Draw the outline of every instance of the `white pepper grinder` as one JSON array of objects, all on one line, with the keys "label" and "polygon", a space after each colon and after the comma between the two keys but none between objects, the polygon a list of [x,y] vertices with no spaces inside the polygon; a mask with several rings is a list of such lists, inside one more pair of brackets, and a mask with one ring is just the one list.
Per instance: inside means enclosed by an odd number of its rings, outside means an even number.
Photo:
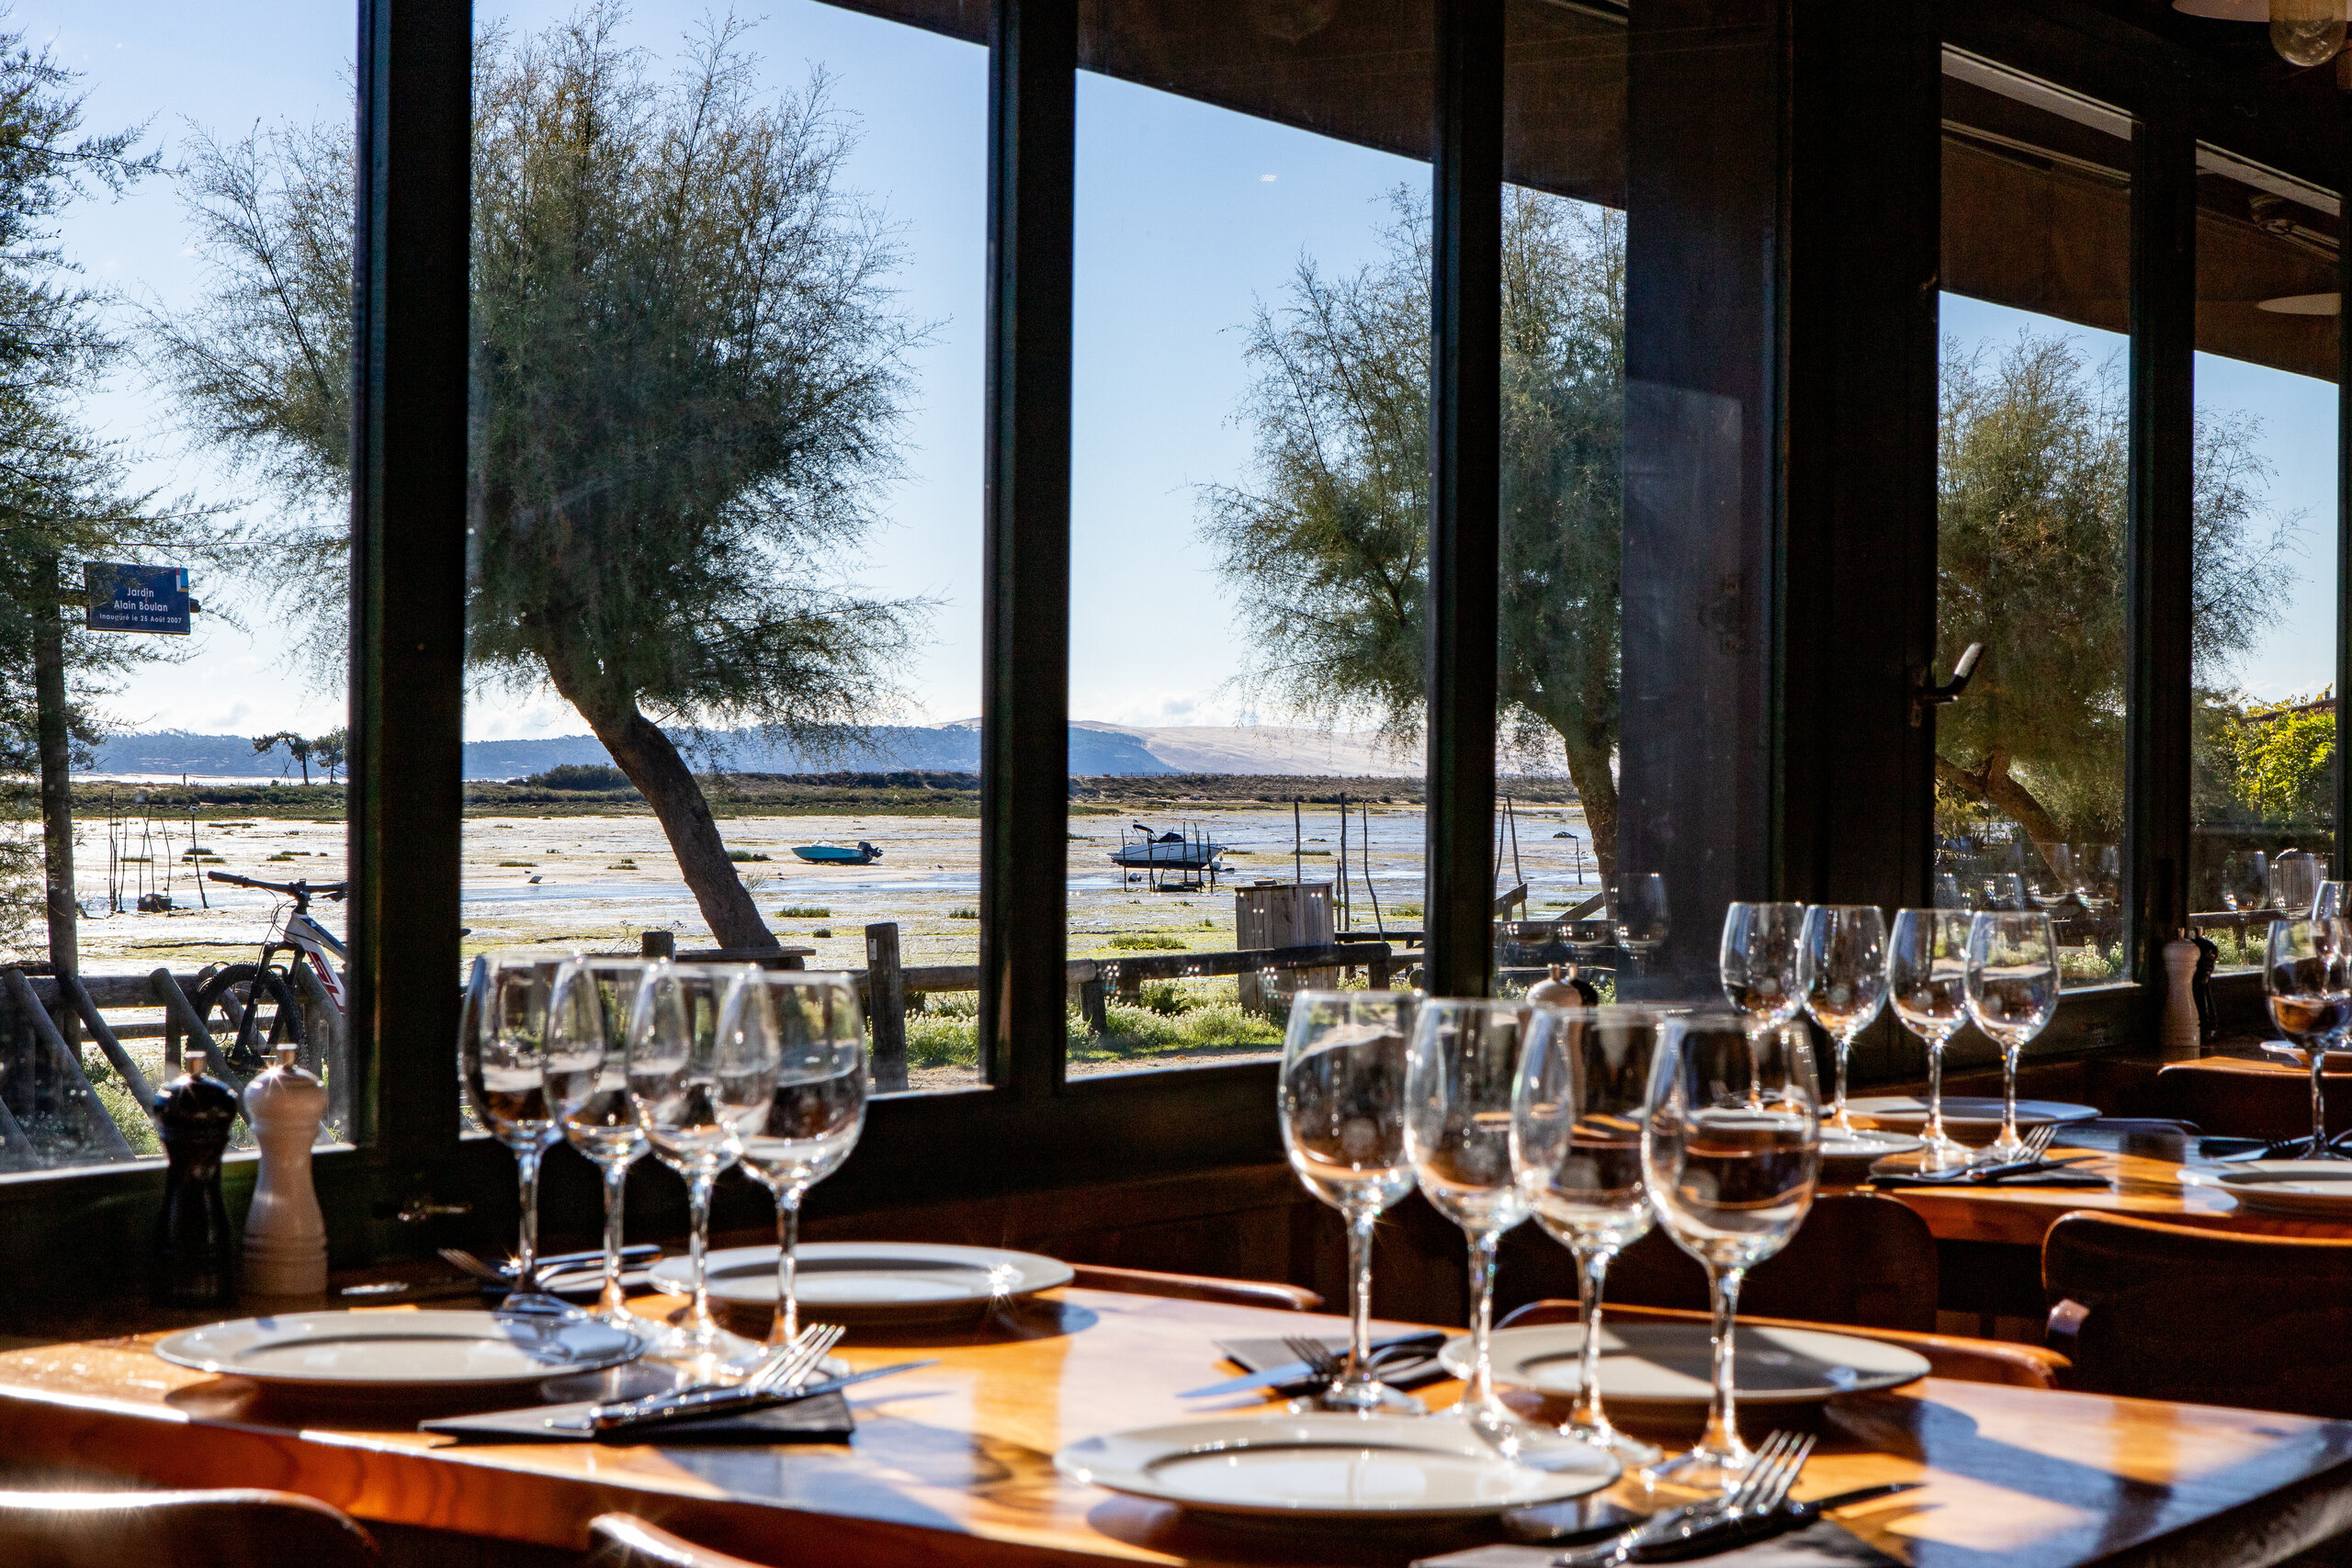
[{"label": "white pepper grinder", "polygon": [[2186,930],[2182,930],[2162,949],[2162,959],[2167,974],[2167,991],[2160,1020],[2160,1043],[2162,1059],[2168,1063],[2197,1060],[2202,1056],[2202,1028],[2194,990],[2194,976],[2201,953]]},{"label": "white pepper grinder", "polygon": [[312,1174],[312,1149],[329,1101],[322,1080],[295,1064],[295,1046],[280,1045],[277,1065],[257,1075],[245,1088],[243,1100],[260,1151],[256,1185],[244,1228],[242,1286],[246,1294],[267,1296],[321,1295],[327,1286],[327,1236]]}]

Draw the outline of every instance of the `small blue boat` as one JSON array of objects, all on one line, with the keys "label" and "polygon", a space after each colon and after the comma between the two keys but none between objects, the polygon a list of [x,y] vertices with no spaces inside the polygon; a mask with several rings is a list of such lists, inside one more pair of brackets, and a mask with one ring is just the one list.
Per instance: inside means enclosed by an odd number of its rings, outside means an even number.
[{"label": "small blue boat", "polygon": [[835,845],[794,846],[792,852],[800,861],[815,864],[867,865],[882,857],[883,851],[869,842],[861,840],[854,850]]}]

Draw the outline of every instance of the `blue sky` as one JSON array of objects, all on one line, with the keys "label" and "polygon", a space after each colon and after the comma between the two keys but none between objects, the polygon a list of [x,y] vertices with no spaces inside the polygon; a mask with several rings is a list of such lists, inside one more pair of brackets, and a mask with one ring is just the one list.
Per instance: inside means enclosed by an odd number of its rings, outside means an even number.
[{"label": "blue sky", "polygon": [[[1370,258],[1393,188],[1427,186],[1424,166],[1091,75],[1080,78],[1073,508],[1072,713],[1128,723],[1226,722],[1243,716],[1229,688],[1242,653],[1212,560],[1195,538],[1197,487],[1243,476],[1250,444],[1230,419],[1247,384],[1240,332],[1257,298],[1277,299],[1304,254],[1340,270]],[[751,36],[770,85],[797,87],[819,62],[863,132],[849,175],[899,226],[909,262],[895,280],[907,312],[937,327],[914,366],[920,389],[908,427],[908,478],[883,500],[887,525],[845,572],[868,589],[938,601],[928,648],[901,676],[922,720],[966,717],[978,711],[985,59],[979,48],[803,0],[780,0]],[[199,8],[149,0],[19,3],[15,23],[85,77],[92,129],[150,121],[150,144],[176,158],[190,120],[232,136],[260,120],[347,118],[353,20],[343,6],[222,0]],[[2308,513],[2299,585],[2283,622],[2244,671],[2247,687],[2266,696],[2316,689],[2332,672],[2334,390],[2322,383],[2199,357],[2199,394],[2251,409],[2263,420],[2278,505]],[[284,633],[255,619],[249,636],[218,624],[188,642],[183,662],[145,671],[111,706],[129,728],[323,728],[340,721],[340,694],[314,690],[287,670]],[[186,303],[201,284],[170,181],[153,178],[121,201],[85,203],[63,221],[63,241],[91,284]],[[142,482],[223,502],[251,497],[209,455],[182,449],[166,403],[127,372],[88,403],[91,419],[138,451]],[[558,699],[485,692],[469,707],[469,731],[479,739],[575,732],[585,728]],[[628,39],[665,57],[707,9],[695,1],[637,6]],[[1967,341],[2013,335],[2023,313],[1948,299],[1945,329]],[[540,0],[503,10],[513,29],[537,31],[572,8]],[[198,597],[222,600],[227,586],[198,584]]]}]

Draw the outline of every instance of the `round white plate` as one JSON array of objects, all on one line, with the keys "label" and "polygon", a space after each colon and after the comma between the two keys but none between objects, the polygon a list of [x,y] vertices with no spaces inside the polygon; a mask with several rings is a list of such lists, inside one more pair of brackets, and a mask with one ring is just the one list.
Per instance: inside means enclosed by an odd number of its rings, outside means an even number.
[{"label": "round white plate", "polygon": [[1579,1443],[1544,1448],[1530,1465],[1505,1457],[1460,1425],[1441,1419],[1317,1414],[1205,1419],[1108,1435],[1071,1444],[1054,1456],[1057,1470],[1074,1481],[1207,1512],[1292,1517],[1419,1519],[1481,1517],[1524,1506],[1564,1501],[1610,1485],[1622,1472],[1616,1460]]},{"label": "round white plate", "polygon": [[[1894,1387],[1930,1374],[1927,1359],[1897,1345],[1823,1331],[1742,1325],[1735,1330],[1735,1393],[1740,1404],[1796,1405],[1820,1403],[1835,1396]],[[1695,1414],[1708,1404],[1713,1373],[1710,1330],[1703,1323],[1610,1323],[1604,1314],[1600,1377],[1604,1405],[1664,1414]],[[1491,1337],[1493,1372],[1497,1382],[1572,1398],[1579,1389],[1583,1325],[1571,1323],[1502,1329]],[[1441,1352],[1442,1363],[1457,1376],[1466,1376],[1471,1344],[1466,1337],[1448,1341]]]},{"label": "round white plate", "polygon": [[1825,1126],[1819,1145],[1823,1162],[1859,1160],[1872,1161],[1894,1155],[1914,1152],[1925,1147],[1925,1140],[1919,1136],[1903,1133],[1859,1131],[1848,1134]]},{"label": "round white plate", "polygon": [[[897,1242],[805,1243],[797,1250],[797,1293],[801,1311],[821,1320],[910,1323],[966,1317],[996,1303],[1069,1283],[1075,1273],[1068,1264],[1037,1255],[994,1248]],[[713,1299],[745,1308],[772,1307],[777,1299],[776,1246],[717,1250],[708,1256],[708,1291]],[[683,1257],[658,1262],[648,1273],[665,1290],[684,1293],[689,1287],[688,1265]]]},{"label": "round white plate", "polygon": [[160,1358],[178,1365],[270,1384],[356,1390],[482,1388],[535,1383],[551,1377],[600,1371],[634,1360],[647,1347],[638,1336],[592,1320],[562,1321],[458,1311],[310,1313],[223,1322],[171,1335],[153,1347]]},{"label": "round white plate", "polygon": [[2230,1193],[2249,1210],[2306,1217],[2340,1217],[2352,1213],[2352,1160],[2262,1160],[2233,1165],[2199,1182]]},{"label": "round white plate", "polygon": [[[1883,1128],[1907,1133],[1918,1133],[1927,1123],[1927,1103],[1915,1096],[1883,1096],[1849,1100],[1848,1106],[1850,1115],[1866,1118]],[[1947,1097],[1941,1102],[1947,1127],[1966,1141],[1962,1130],[1984,1130],[1988,1137],[2000,1125],[2003,1101],[1996,1097]],[[2020,1128],[2052,1122],[2067,1124],[2096,1120],[2101,1113],[2092,1106],[2020,1099],[2017,1106]]]}]

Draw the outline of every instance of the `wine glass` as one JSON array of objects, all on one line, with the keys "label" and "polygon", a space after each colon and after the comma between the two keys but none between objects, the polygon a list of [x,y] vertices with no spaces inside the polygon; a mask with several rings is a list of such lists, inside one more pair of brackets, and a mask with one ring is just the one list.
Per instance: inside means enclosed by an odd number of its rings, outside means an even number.
[{"label": "wine glass", "polygon": [[2260,852],[2240,852],[2224,856],[2222,876],[2222,896],[2225,908],[2233,912],[2245,913],[2259,911],[2270,907],[2269,870],[2267,857]]},{"label": "wine glass", "polygon": [[470,976],[459,1039],[460,1073],[477,1120],[513,1153],[516,1163],[521,1209],[514,1289],[501,1305],[503,1311],[570,1314],[574,1309],[537,1291],[537,1190],[543,1152],[562,1135],[547,1098],[547,1039],[549,997],[558,962],[522,953],[477,956]]},{"label": "wine glass", "polygon": [[2055,910],[2075,897],[2077,879],[2071,848],[2064,842],[2035,841],[2032,846],[2036,853],[2021,874],[2031,907],[2047,911]]},{"label": "wine glass", "polygon": [[2325,1055],[2352,1025],[2352,921],[2333,918],[2277,919],[2271,926],[2267,944],[2265,977],[2269,1011],[2278,1029],[2307,1052],[2311,1075],[2312,1127],[2310,1158],[2346,1158],[2328,1146],[2321,1077]]},{"label": "wine glass", "polygon": [[1669,935],[1669,913],[1665,878],[1658,873],[1629,874],[1614,886],[1611,915],[1617,942],[1627,956],[1629,966],[1635,975],[1643,974]]},{"label": "wine glass", "polygon": [[1300,1404],[1304,1407],[1347,1412],[1394,1411],[1419,1414],[1425,1408],[1417,1398],[1380,1382],[1370,1369],[1369,1325],[1374,1227],[1378,1216],[1413,1190],[1415,1174],[1405,1144],[1405,1103],[1412,999],[1408,992],[1303,990],[1293,997],[1278,1085],[1278,1110],[1283,1137],[1291,1166],[1309,1192],[1344,1215],[1349,1237],[1350,1348],[1345,1369],[1329,1387]]},{"label": "wine glass", "polygon": [[1800,1226],[1813,1200],[1819,1162],[1818,1099],[1811,1051],[1803,1030],[1757,1032],[1727,1014],[1695,1014],[1668,1019],[1657,1047],[1643,1116],[1641,1167],[1644,1184],[1665,1233],[1708,1270],[1713,1314],[1713,1384],[1704,1434],[1693,1450],[1644,1472],[1645,1481],[1703,1492],[1730,1491],[1753,1460],[1737,1431],[1734,1395],[1734,1325],[1739,1291],[1747,1269],[1777,1253]]},{"label": "wine glass", "polygon": [[2288,850],[2271,861],[2271,888],[2273,907],[2297,918],[2306,918],[2313,907],[2321,881],[2316,858],[2303,852]]},{"label": "wine glass", "polygon": [[1505,1452],[1517,1453],[1527,1432],[1494,1393],[1489,1352],[1496,1252],[1501,1235],[1529,1216],[1530,1202],[1514,1176],[1510,1151],[1513,1094],[1525,1010],[1516,1002],[1470,998],[1432,998],[1419,1004],[1408,1045],[1404,1123],[1405,1144],[1419,1190],[1436,1209],[1467,1233],[1473,1364],[1467,1388],[1457,1405],[1439,1417],[1462,1421]]},{"label": "wine glass", "polygon": [[1804,992],[1798,979],[1804,907],[1794,902],[1734,902],[1728,906],[1719,952],[1719,976],[1724,994],[1758,1036],[1775,1031],[1796,1017],[1804,1006]]},{"label": "wine glass", "polygon": [[2352,889],[2352,881],[2324,880],[2319,883],[2309,913],[2311,919],[2326,919],[2339,918],[2352,911],[2347,909],[2347,889]]},{"label": "wine glass", "polygon": [[1651,1230],[1654,1217],[1641,1175],[1641,1125],[1657,1041],[1667,1015],[1653,1008],[1613,1006],[1586,1009],[1537,1009],[1530,1023],[1514,1089],[1510,1145],[1513,1170],[1540,1227],[1572,1253],[1577,1262],[1583,1336],[1578,1398],[1560,1433],[1608,1450],[1628,1465],[1650,1464],[1661,1457],[1658,1448],[1617,1430],[1606,1417],[1599,1385],[1602,1298],[1608,1267],[1618,1253]]},{"label": "wine glass", "polygon": [[1879,1015],[1886,1000],[1885,928],[1881,911],[1874,906],[1818,905],[1804,911],[1798,958],[1798,986],[1805,1010],[1833,1037],[1836,1048],[1835,1094],[1828,1123],[1846,1134],[1856,1132],[1846,1107],[1848,1066],[1852,1043]]},{"label": "wine glass", "polygon": [[722,1329],[709,1311],[706,1260],[710,1202],[717,1178],[738,1156],[743,1134],[759,1132],[775,1093],[775,1066],[771,1043],[740,1028],[739,993],[759,972],[751,965],[660,964],[651,966],[639,989],[628,1029],[627,1065],[630,1106],[654,1156],[686,1180],[690,1201],[690,1304],[681,1324],[659,1343],[662,1354],[699,1362],[698,1374],[748,1362],[761,1348]]},{"label": "wine glass", "polygon": [[1987,909],[2000,911],[2020,911],[2030,908],[2030,905],[2022,876],[2015,873],[1989,873],[1982,878],[1984,907]]},{"label": "wine glass", "polygon": [[1984,1152],[1992,1163],[2014,1162],[2027,1154],[2016,1122],[2016,1073],[2023,1046],[2041,1033],[2054,1012],[2062,985],[2051,918],[2041,912],[1985,911],[1973,916],[1969,929],[1964,979],[1966,1010],[1973,1022],[2001,1048],[2004,1066],[2004,1111],[2000,1135]]},{"label": "wine glass", "polygon": [[1905,908],[1897,912],[1887,949],[1887,986],[1894,1010],[1905,1026],[1926,1044],[1928,1061],[1928,1113],[1919,1166],[1928,1172],[1954,1170],[1972,1163],[1973,1152],[1947,1133],[1941,1112],[1941,1076],[1945,1046],[1967,1020],[1966,998],[1967,943],[1973,918],[1969,910],[1940,908]]},{"label": "wine glass", "polygon": [[766,1345],[771,1351],[789,1346],[799,1334],[797,1292],[797,1243],[800,1203],[809,1187],[838,1170],[857,1144],[864,1127],[869,1079],[865,1031],[854,987],[845,974],[756,970],[737,996],[741,1029],[765,1037],[767,1054],[775,1064],[773,1096],[763,1126],[740,1134],[740,1165],[775,1196],[778,1226],[777,1307]]},{"label": "wine glass", "polygon": [[627,1026],[648,966],[643,960],[594,957],[571,959],[556,971],[548,1005],[547,1082],[548,1097],[568,1142],[601,1171],[604,1189],[603,1288],[594,1315],[616,1327],[642,1327],[628,1310],[621,1280],[627,1171],[649,1148],[627,1091]]}]

